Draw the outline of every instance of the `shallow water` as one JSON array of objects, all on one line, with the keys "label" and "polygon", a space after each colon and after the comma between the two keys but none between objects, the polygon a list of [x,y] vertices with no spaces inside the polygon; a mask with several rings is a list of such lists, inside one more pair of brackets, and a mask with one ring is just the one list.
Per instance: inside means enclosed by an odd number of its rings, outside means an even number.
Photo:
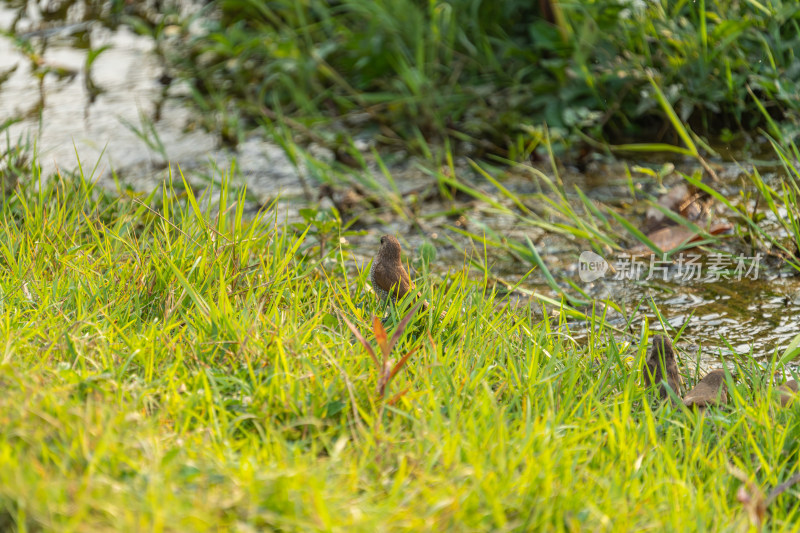
[{"label": "shallow water", "polygon": [[[137,34],[126,25],[113,24],[109,17],[92,18],[109,2],[34,2],[0,1],[0,31],[12,31],[28,44],[24,46],[11,37],[0,35],[0,76],[7,78],[0,85],[0,125],[7,120],[17,120],[6,130],[11,142],[26,138],[35,141],[44,176],[58,168],[71,169],[76,166],[76,152],[87,175],[94,169],[92,178],[112,186],[112,171],[125,183],[138,190],[151,190],[167,176],[166,164],[180,165],[190,179],[194,176],[209,179],[228,168],[235,156],[239,175],[257,197],[270,198],[280,193],[289,199],[303,192],[297,173],[280,148],[256,136],[246,139],[235,154],[219,147],[215,136],[196,127],[195,112],[178,101],[187,91],[179,83],[166,83],[167,68],[158,54],[152,38]],[[87,69],[89,49],[97,50],[108,46]],[[186,10],[196,9],[193,2],[185,2]],[[24,53],[28,45],[34,54]]]},{"label": "shallow water", "polygon": [[[29,51],[15,39],[0,34],[0,122],[18,120],[6,130],[12,143],[21,138],[35,140],[45,175],[58,168],[74,168],[78,152],[85,172],[113,187],[113,174],[136,190],[150,190],[167,177],[166,164],[179,165],[190,179],[205,184],[236,160],[237,180],[244,182],[259,204],[280,195],[285,205],[298,207],[307,203],[299,173],[280,148],[254,133],[233,152],[219,147],[216,136],[197,128],[196,112],[181,103],[187,89],[165,77],[168,72],[152,38],[139,35],[102,12],[106,2],[40,2],[0,1],[0,29],[13,32],[30,46]],[[637,280],[615,281],[610,274],[592,283],[583,283],[578,277],[577,258],[582,249],[573,242],[518,225],[513,218],[497,214],[479,202],[430,201],[419,206],[420,226],[439,247],[439,271],[461,267],[466,253],[481,256],[484,250],[448,229],[447,225],[479,231],[481,223],[518,242],[530,237],[557,278],[567,277],[596,299],[610,299],[629,310],[640,309],[630,325],[611,312],[611,322],[631,332],[631,340],[646,319],[654,329],[659,329],[651,301],[675,331],[687,324],[678,346],[689,361],[700,355],[705,365],[714,365],[721,354],[728,359],[745,356],[766,358],[785,347],[800,330],[800,282],[797,277],[766,263],[756,280],[724,281]],[[596,162],[583,172],[562,168],[562,178],[567,186],[578,185],[594,200],[617,206],[631,201],[623,164]],[[424,239],[404,220],[384,214],[379,218],[364,217],[366,236],[353,237],[353,265],[363,269],[377,248],[377,235],[388,232],[411,236],[404,243],[411,256]],[[490,250],[491,271],[502,281],[512,284],[529,270],[532,265]],[[413,160],[391,166],[403,190],[410,190],[430,182],[430,178],[414,168]],[[744,182],[745,167],[718,161],[724,194],[736,195]],[[509,175],[504,184],[522,196],[541,189],[531,178]],[[526,282],[516,300],[528,304],[530,291],[553,294],[537,273]],[[684,172],[694,171],[694,163],[663,156],[643,164],[655,169],[668,162]],[[466,207],[464,218],[436,215],[454,207]],[[106,50],[87,68],[88,53],[106,46]],[[764,173],[778,168],[773,161],[758,162]],[[474,177],[463,160],[458,169]],[[196,9],[196,3],[186,1],[184,10]],[[492,187],[483,183],[482,190],[492,192]]]}]

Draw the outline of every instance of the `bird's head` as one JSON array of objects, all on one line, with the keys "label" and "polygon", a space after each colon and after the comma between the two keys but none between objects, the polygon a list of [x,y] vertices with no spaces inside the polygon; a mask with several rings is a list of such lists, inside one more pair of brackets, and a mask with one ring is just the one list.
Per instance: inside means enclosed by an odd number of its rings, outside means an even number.
[{"label": "bird's head", "polygon": [[674,352],[672,344],[668,336],[662,335],[655,335],[652,340],[652,348],[650,353],[648,359],[656,361],[659,359],[659,356],[663,357],[665,361],[667,361],[674,358]]},{"label": "bird's head", "polygon": [[401,249],[399,241],[393,235],[385,235],[380,238],[381,246],[379,252],[379,256],[391,261],[400,261]]}]

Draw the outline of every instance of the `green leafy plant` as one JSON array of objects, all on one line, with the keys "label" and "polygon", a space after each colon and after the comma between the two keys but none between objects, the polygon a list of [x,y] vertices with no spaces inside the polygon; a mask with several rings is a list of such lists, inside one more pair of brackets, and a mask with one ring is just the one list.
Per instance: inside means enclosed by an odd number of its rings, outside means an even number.
[{"label": "green leafy plant", "polygon": [[423,302],[416,303],[400,322],[390,340],[379,318],[372,316],[372,329],[381,354],[381,360],[377,357],[376,352],[359,331],[344,315],[340,313],[341,318],[369,354],[378,372],[377,391],[379,397],[384,398],[388,387],[391,381],[403,367],[419,346],[407,352],[396,362],[390,359],[391,352],[395,345],[402,337],[409,323]]}]

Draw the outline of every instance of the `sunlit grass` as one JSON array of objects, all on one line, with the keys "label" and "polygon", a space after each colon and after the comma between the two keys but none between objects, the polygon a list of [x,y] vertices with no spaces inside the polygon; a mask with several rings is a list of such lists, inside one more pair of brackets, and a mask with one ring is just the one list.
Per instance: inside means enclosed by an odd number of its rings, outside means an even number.
[{"label": "sunlit grass", "polygon": [[[108,193],[79,172],[42,182],[22,181],[3,205],[0,226],[0,333],[2,341],[0,413],[0,524],[19,530],[156,530],[171,531],[237,529],[408,531],[442,530],[747,529],[751,519],[736,494],[743,487],[755,502],[797,472],[797,407],[780,410],[771,399],[770,370],[743,362],[728,408],[701,416],[654,403],[638,379],[649,326],[630,338],[591,317],[586,345],[572,341],[567,310],[537,319],[528,306],[512,307],[498,293],[484,291],[484,281],[454,271],[444,282],[418,284],[437,312],[418,313],[406,324],[399,321],[410,309],[390,309],[387,336],[399,331],[389,366],[379,367],[341,319],[344,315],[372,346],[383,342],[371,318],[379,308],[365,289],[366,272],[353,269],[347,246],[329,247],[321,256],[313,226],[300,230],[284,225],[269,209],[250,219],[243,216],[243,192],[231,198],[223,177],[210,203],[207,192],[197,198],[175,169],[161,188],[148,195]],[[791,530],[797,518],[796,489],[789,489],[769,504],[765,521],[774,530]],[[397,369],[388,381],[381,368]]]}]

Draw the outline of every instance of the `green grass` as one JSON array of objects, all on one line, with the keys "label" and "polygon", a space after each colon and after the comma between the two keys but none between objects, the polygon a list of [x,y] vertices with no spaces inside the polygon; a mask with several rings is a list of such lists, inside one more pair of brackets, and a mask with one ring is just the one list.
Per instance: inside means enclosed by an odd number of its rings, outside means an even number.
[{"label": "green grass", "polygon": [[[800,405],[780,410],[770,398],[769,371],[752,362],[740,362],[729,407],[702,417],[655,403],[639,380],[648,325],[632,338],[612,330],[595,318],[586,344],[575,344],[565,310],[543,321],[525,306],[517,308],[463,272],[419,284],[438,311],[419,314],[406,327],[398,320],[406,311],[393,309],[386,323],[389,335],[402,328],[392,360],[416,350],[390,381],[383,380],[369,354],[340,317],[345,317],[374,346],[370,316],[378,307],[365,289],[366,272],[355,270],[347,246],[321,248],[316,230],[284,225],[270,209],[254,217],[244,217],[244,192],[229,198],[227,179],[217,180],[213,203],[209,193],[197,198],[178,173],[150,195],[103,191],[81,171],[44,182],[38,179],[35,168],[3,202],[0,223],[0,458],[0,525],[21,531],[170,531],[239,530],[326,531],[745,530],[752,522],[742,495],[756,503],[797,472]],[[768,504],[764,524],[772,530],[793,530],[798,519],[797,490],[791,487]],[[694,378],[693,354],[684,354],[688,379]],[[441,309],[448,313],[441,324],[434,317]]]},{"label": "green grass", "polygon": [[[522,161],[534,150],[542,151],[543,125],[547,124],[558,150],[583,145],[584,138],[620,143],[642,140],[674,145],[682,140],[664,131],[672,120],[657,101],[667,99],[682,121],[690,123],[697,133],[743,144],[764,141],[758,127],[769,128],[771,136],[798,137],[797,52],[800,42],[800,8],[794,0],[693,2],[661,0],[547,1],[511,0],[491,3],[478,0],[325,0],[255,2],[250,0],[215,0],[195,20],[175,20],[175,15],[158,15],[151,22],[130,18],[137,30],[153,36],[172,69],[192,87],[191,101],[203,112],[202,121],[225,141],[235,144],[245,130],[264,120],[289,125],[295,135],[340,151],[354,134],[419,153],[426,142],[452,141],[458,152],[479,156],[495,154]],[[166,21],[183,29],[182,38],[165,45],[164,26]]]}]

